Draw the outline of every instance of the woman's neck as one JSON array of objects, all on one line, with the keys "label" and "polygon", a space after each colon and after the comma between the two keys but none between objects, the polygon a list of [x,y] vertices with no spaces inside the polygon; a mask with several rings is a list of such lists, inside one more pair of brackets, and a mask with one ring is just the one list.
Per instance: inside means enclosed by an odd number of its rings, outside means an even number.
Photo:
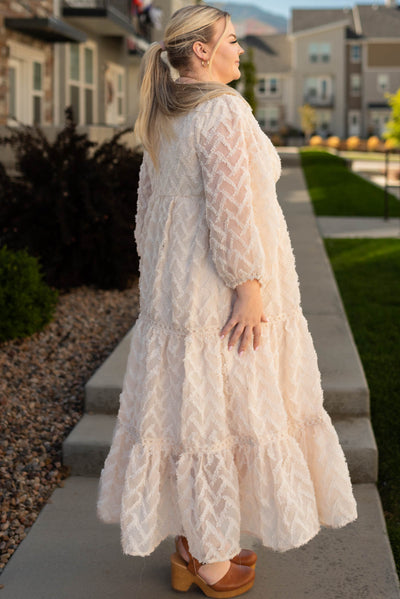
[{"label": "woman's neck", "polygon": [[208,69],[200,68],[198,69],[191,69],[189,72],[181,73],[179,77],[176,81],[180,83],[197,83],[210,82],[214,80],[211,78],[211,74]]}]

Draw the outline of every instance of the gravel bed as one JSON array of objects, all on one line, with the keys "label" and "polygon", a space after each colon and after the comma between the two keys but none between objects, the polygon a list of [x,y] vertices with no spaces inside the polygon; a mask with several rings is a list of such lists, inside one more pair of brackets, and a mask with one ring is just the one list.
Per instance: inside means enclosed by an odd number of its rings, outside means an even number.
[{"label": "gravel bed", "polygon": [[1,408],[0,437],[0,572],[25,536],[54,489],[68,476],[68,469],[62,466],[62,441],[79,420],[83,412],[84,386],[92,374],[102,363],[133,324],[139,311],[138,285],[136,281],[130,289],[123,291],[107,291],[84,287],[60,294],[54,319],[43,331],[23,340],[15,340],[0,344],[0,404]]}]

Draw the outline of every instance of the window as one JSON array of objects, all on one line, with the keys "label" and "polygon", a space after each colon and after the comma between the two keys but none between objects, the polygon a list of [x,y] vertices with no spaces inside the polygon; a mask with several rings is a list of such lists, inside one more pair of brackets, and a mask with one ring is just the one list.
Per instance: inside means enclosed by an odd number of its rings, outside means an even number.
[{"label": "window", "polygon": [[278,107],[276,106],[271,106],[267,108],[267,117],[269,124],[270,129],[276,129],[278,126],[279,114]]},{"label": "window", "polygon": [[262,78],[258,80],[258,92],[261,94],[265,94],[266,90],[266,82],[265,78]]},{"label": "window", "polygon": [[93,124],[95,121],[95,107],[96,73],[95,67],[96,57],[96,47],[91,41],[84,44],[69,44],[68,93],[68,98],[67,102],[72,106],[74,118],[78,124]]},{"label": "window", "polygon": [[325,63],[331,62],[330,61],[331,46],[330,43],[323,43],[321,44],[320,45],[320,51],[321,61]]},{"label": "window", "polygon": [[303,101],[312,105],[318,103],[326,105],[333,101],[333,82],[331,77],[320,76],[318,77],[307,77],[304,81],[304,97]]},{"label": "window", "polygon": [[123,81],[123,75],[118,73],[117,99],[117,111],[118,117],[122,117],[123,115],[123,102],[124,98]]},{"label": "window", "polygon": [[8,104],[8,124],[12,126],[17,124],[17,121],[28,125],[37,124],[43,124],[44,96],[43,86],[44,60],[44,55],[41,51],[24,44],[11,40],[9,41],[10,51],[10,56],[8,60],[8,92],[7,96]]},{"label": "window", "polygon": [[331,43],[310,43],[308,50],[309,58],[309,62],[313,63],[322,62],[326,63],[331,61]]},{"label": "window", "polygon": [[318,44],[314,43],[310,43],[309,46],[309,61],[313,63],[317,62],[318,60]]},{"label": "window", "polygon": [[258,88],[257,90],[260,95],[276,95],[279,91],[279,81],[277,77],[263,77],[258,80]]},{"label": "window", "polygon": [[390,75],[381,73],[382,74],[378,74],[377,81],[377,83],[378,91],[385,92],[387,92],[389,87],[389,76]]},{"label": "window", "polygon": [[33,64],[33,94],[32,92],[33,100],[33,124],[41,124],[42,122],[43,91],[42,81],[43,79],[42,73],[43,69],[42,63],[34,61]]},{"label": "window", "polygon": [[350,48],[350,58],[351,62],[360,62],[361,60],[361,46],[359,45],[352,45]]},{"label": "window", "polygon": [[316,114],[317,126],[318,130],[319,130],[324,133],[330,130],[331,128],[331,112],[326,110],[319,110]]},{"label": "window", "polygon": [[125,120],[125,89],[126,73],[125,68],[118,64],[110,62],[108,62],[105,74],[105,78],[106,110],[106,123],[109,125],[121,125]]},{"label": "window", "polygon": [[361,89],[361,75],[352,73],[350,77],[350,91],[351,95],[360,95]]},{"label": "window", "polygon": [[272,94],[276,94],[278,90],[278,83],[276,78],[270,78],[269,81],[269,93]]},{"label": "window", "polygon": [[260,127],[269,130],[277,130],[279,123],[279,106],[268,106],[262,108],[258,110],[257,117]]},{"label": "window", "polygon": [[321,82],[321,98],[326,99],[327,95],[327,89],[328,83],[326,79],[322,79]]},{"label": "window", "polygon": [[8,68],[9,78],[9,88],[8,109],[9,117],[13,119],[17,119],[17,73],[18,65],[14,63],[15,64],[9,64],[9,70]]},{"label": "window", "polygon": [[317,78],[307,78],[305,81],[305,99],[311,99],[317,97],[318,82]]},{"label": "window", "polygon": [[370,122],[374,131],[374,134],[381,136],[384,131],[385,131],[387,122],[390,118],[390,113],[386,110],[384,111],[370,111]]}]

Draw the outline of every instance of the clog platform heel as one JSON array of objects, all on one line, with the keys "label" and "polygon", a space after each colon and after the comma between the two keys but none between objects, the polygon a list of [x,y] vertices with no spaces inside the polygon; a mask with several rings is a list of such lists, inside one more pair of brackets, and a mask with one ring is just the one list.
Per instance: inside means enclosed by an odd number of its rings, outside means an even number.
[{"label": "clog platform heel", "polygon": [[196,559],[191,556],[188,564],[184,561],[178,553],[171,554],[171,583],[174,590],[183,592],[188,591],[192,584],[197,585],[207,597],[218,599],[227,599],[232,597],[236,597],[245,593],[253,587],[255,576],[255,570],[250,567],[237,564],[231,561],[229,570],[221,579],[212,585],[210,585],[199,575],[198,571],[201,565]]}]

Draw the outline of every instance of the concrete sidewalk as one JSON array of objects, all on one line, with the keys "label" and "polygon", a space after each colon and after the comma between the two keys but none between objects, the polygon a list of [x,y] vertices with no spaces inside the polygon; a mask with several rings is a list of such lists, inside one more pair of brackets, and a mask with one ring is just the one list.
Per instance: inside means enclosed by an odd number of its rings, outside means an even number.
[{"label": "concrete sidewalk", "polygon": [[[304,547],[284,553],[277,553],[261,547],[257,549],[259,557],[255,587],[246,595],[255,599],[400,599],[400,592],[379,498],[375,485],[377,452],[369,420],[369,395],[362,368],[312,210],[297,156],[283,156],[284,169],[278,188],[278,196],[286,216],[295,253],[302,294],[302,303],[317,350],[325,395],[325,404],[334,421],[350,464],[359,514],[357,521],[339,530],[323,530]],[[0,579],[0,599],[150,599],[179,596],[170,588],[169,556],[173,549],[172,539],[167,539],[147,559],[122,556],[119,527],[101,524],[96,518],[97,474],[111,441],[110,435],[126,360],[126,340],[88,383],[86,414],[64,444],[64,461],[71,466],[73,473],[86,474],[68,478],[64,487],[56,490],[28,535],[11,559]],[[189,598],[204,596],[194,587],[185,596]],[[258,545],[253,539],[243,538],[243,545],[254,548]],[[102,432],[99,425],[100,421],[107,424]]]},{"label": "concrete sidewalk", "polygon": [[[150,557],[125,557],[121,553],[119,527],[100,524],[96,519],[95,507],[97,491],[97,478],[72,477],[67,480],[65,488],[56,490],[49,505],[45,507],[34,527],[10,561],[0,579],[5,588],[0,591],[1,599],[175,599],[180,596],[170,586],[169,557],[174,550],[172,538],[164,541]],[[355,485],[355,493],[359,508],[359,519],[341,530],[323,530],[304,547],[283,553],[277,553],[257,546],[251,539],[242,538],[245,546],[254,548],[258,552],[257,574],[254,588],[245,596],[251,599],[398,599],[392,562],[388,559],[388,546],[382,512],[374,484]],[[205,596],[194,587],[182,597],[193,599]]]},{"label": "concrete sidewalk", "polygon": [[327,238],[400,238],[400,218],[391,218],[387,220],[383,218],[373,217],[349,217],[321,216],[316,218],[321,237]]}]

